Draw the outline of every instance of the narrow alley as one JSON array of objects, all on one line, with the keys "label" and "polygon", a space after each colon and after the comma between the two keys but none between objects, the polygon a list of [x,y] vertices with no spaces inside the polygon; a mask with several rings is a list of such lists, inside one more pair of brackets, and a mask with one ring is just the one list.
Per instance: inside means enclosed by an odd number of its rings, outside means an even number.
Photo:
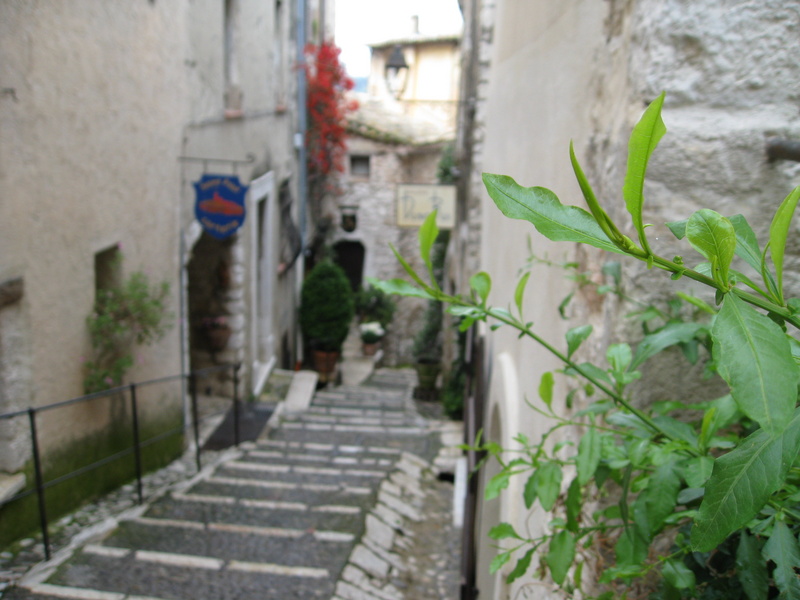
[{"label": "narrow alley", "polygon": [[452,525],[453,484],[449,482],[455,445],[461,442],[458,424],[422,417],[411,398],[413,379],[406,371],[379,370],[361,384],[318,390],[309,406],[290,398],[276,411],[260,438],[219,455],[215,462],[146,504],[119,515],[116,526],[87,537],[34,568],[0,596],[10,600],[64,598],[108,600],[193,600],[322,598],[336,600],[450,599],[458,596],[460,530]]}]

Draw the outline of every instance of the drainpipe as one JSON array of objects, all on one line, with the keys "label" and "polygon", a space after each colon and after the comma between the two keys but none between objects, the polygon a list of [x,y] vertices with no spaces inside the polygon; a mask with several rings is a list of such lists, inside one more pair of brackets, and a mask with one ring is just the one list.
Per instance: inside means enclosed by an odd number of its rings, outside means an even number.
[{"label": "drainpipe", "polygon": [[307,237],[307,160],[305,143],[307,126],[307,85],[305,68],[306,24],[306,0],[297,0],[297,33],[296,38],[298,63],[301,67],[297,69],[298,130],[295,136],[295,144],[298,151],[299,162],[298,169],[299,225],[301,240],[301,258],[305,256]]},{"label": "drainpipe", "polygon": [[[299,323],[299,317],[297,313],[304,275],[305,258],[307,249],[308,173],[307,168],[307,152],[305,143],[307,127],[307,83],[305,67],[306,25],[307,10],[306,5],[306,0],[297,0],[297,24],[296,41],[298,65],[297,74],[298,131],[295,135],[295,143],[298,153],[298,192],[299,208],[300,252],[299,259],[295,261],[295,320],[295,324]],[[305,353],[302,336],[299,326],[295,325],[294,329],[295,343],[295,361]]]}]

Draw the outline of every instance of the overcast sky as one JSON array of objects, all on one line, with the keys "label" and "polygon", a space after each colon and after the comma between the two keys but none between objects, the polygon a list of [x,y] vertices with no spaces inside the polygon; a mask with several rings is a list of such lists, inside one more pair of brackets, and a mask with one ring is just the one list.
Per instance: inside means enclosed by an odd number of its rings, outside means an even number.
[{"label": "overcast sky", "polygon": [[341,57],[350,77],[363,77],[369,74],[369,51],[366,44],[407,36],[412,33],[412,16],[419,15],[419,30],[422,35],[434,35],[461,32],[462,19],[457,0],[335,0],[335,36],[337,45],[343,49]]}]

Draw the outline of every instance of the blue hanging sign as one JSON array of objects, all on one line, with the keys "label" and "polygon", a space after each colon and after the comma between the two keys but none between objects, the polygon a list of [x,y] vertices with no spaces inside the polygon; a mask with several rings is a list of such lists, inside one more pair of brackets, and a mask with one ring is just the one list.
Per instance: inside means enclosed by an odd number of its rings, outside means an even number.
[{"label": "blue hanging sign", "polygon": [[214,237],[221,240],[229,237],[239,229],[244,222],[246,214],[245,203],[245,197],[248,187],[240,182],[237,176],[205,174],[194,185],[196,193],[195,216],[207,232]]}]

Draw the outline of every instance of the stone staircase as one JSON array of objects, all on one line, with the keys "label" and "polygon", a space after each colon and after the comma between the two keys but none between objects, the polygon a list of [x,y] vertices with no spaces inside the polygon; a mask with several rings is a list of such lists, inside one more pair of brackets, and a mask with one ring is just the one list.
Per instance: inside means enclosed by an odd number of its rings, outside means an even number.
[{"label": "stone staircase", "polygon": [[417,413],[410,399],[411,382],[405,374],[381,370],[363,384],[318,391],[306,412],[282,414],[256,442],[246,444],[149,504],[126,514],[112,529],[39,567],[2,596],[11,599],[182,600],[273,599],[400,600],[405,596],[396,585],[410,567],[401,556],[409,541],[403,533],[409,523],[423,520],[425,496],[421,480],[434,477],[431,464],[441,447],[439,432]]}]

